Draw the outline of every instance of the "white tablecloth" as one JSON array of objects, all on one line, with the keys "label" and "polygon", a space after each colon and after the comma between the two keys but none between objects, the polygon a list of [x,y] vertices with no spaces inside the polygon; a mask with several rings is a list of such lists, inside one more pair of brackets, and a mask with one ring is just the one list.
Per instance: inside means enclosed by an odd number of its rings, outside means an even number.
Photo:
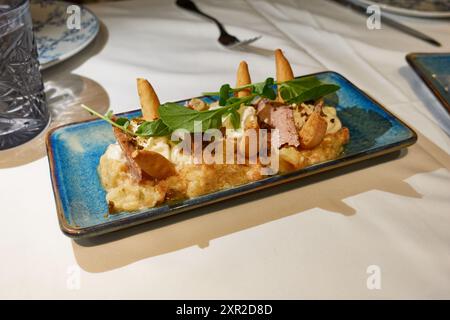
[{"label": "white tablecloth", "polygon": [[[274,74],[273,49],[282,47],[298,75],[330,69],[341,73],[385,105],[417,130],[420,144],[399,155],[358,166],[356,170],[342,170],[208,208],[181,217],[109,236],[99,241],[73,242],[59,231],[46,157],[0,169],[1,228],[0,233],[0,298],[450,298],[450,160],[450,117],[407,64],[404,57],[407,52],[450,51],[450,24],[447,20],[398,19],[438,39],[444,46],[437,48],[383,25],[381,30],[367,30],[365,17],[328,1],[197,1],[198,6],[220,19],[231,33],[241,38],[264,35],[249,51],[232,51],[222,48],[216,41],[218,34],[215,26],[199,17],[176,8],[172,1],[133,0],[89,5],[104,23],[96,42],[79,55],[45,72],[46,85],[59,87],[60,98],[75,107],[74,101],[82,100],[117,112],[138,108],[135,77],[146,77],[153,83],[161,101],[173,101],[216,89],[225,82],[234,82],[236,68],[240,60],[247,60],[254,81]],[[370,285],[378,275],[380,287],[373,289]]]}]

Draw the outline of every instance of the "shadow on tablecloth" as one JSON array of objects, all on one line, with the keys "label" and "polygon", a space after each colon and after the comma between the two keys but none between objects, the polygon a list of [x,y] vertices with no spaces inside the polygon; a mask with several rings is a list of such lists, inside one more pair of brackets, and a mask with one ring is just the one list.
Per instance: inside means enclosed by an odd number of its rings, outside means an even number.
[{"label": "shadow on tablecloth", "polygon": [[295,214],[311,214],[304,212],[310,209],[319,208],[342,215],[349,218],[356,213],[354,209],[343,202],[346,198],[375,189],[407,197],[418,198],[422,197],[405,180],[417,174],[429,172],[442,168],[450,169],[450,156],[426,138],[419,134],[419,142],[407,149],[346,167],[304,178],[300,180],[208,206],[151,223],[91,239],[73,241],[74,255],[80,267],[89,272],[104,272],[128,265],[134,262],[194,246],[207,249],[210,241],[222,237]]}]

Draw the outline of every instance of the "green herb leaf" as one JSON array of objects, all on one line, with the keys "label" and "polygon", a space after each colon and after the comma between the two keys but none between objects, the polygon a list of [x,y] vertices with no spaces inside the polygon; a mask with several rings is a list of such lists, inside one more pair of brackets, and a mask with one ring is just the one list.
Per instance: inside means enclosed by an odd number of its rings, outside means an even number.
[{"label": "green herb leaf", "polygon": [[128,118],[121,117],[115,120],[116,125],[117,124],[123,128],[123,130],[127,130],[128,126],[129,128],[130,122]]},{"label": "green herb leaf", "polygon": [[127,123],[129,123],[129,119],[124,117],[120,117],[116,119],[115,122],[117,124],[120,126],[124,126]]},{"label": "green herb leaf", "polygon": [[306,90],[320,85],[321,83],[317,78],[311,77],[306,77],[308,78],[295,79],[281,83],[279,86],[280,94],[284,101],[289,101],[293,99],[297,96],[301,94]]},{"label": "green herb leaf", "polygon": [[[117,123],[111,119],[113,115],[113,114],[112,110],[107,112],[105,115],[100,114],[94,110],[83,104],[81,104],[82,109],[83,108],[93,115],[94,115],[100,118],[114,126],[122,130],[128,134],[132,135],[136,135],[134,133],[130,131],[125,127],[124,126]],[[124,119],[128,120],[129,119],[123,118]]]},{"label": "green herb leaf", "polygon": [[155,136],[164,136],[168,135],[172,132],[171,131],[164,123],[161,119],[156,119],[158,120],[150,121],[146,121],[139,125],[135,133],[141,136],[146,136],[150,137]]},{"label": "green herb leaf", "polygon": [[339,90],[340,87],[336,85],[332,84],[323,84],[309,89],[307,89],[300,94],[294,97],[287,101],[289,103],[300,103],[311,100],[316,100],[336,91]]},{"label": "green herb leaf", "polygon": [[226,101],[226,105],[236,104],[237,103],[241,101],[242,99],[243,98],[233,97],[235,96],[231,97]]},{"label": "green herb leaf", "polygon": [[279,85],[280,92],[282,99],[288,103],[299,103],[310,100],[315,100],[338,90],[339,86],[335,85],[322,83],[321,81],[314,77],[305,77],[307,78],[296,79],[284,82]]},{"label": "green herb leaf", "polygon": [[160,106],[159,111],[160,117],[164,124],[172,130],[181,129],[185,129],[190,132],[194,132],[195,121],[200,121],[202,125],[202,131],[212,128],[219,128],[221,124],[221,116],[224,112],[223,108],[213,110],[201,111],[196,111],[174,103],[167,103]]},{"label": "green herb leaf", "polygon": [[323,83],[316,77],[314,76],[308,76],[306,77],[305,77],[294,79],[284,82],[285,83],[289,85],[294,86],[306,88],[311,88],[319,85]]},{"label": "green herb leaf", "polygon": [[287,102],[291,103],[321,98],[322,96],[338,90],[338,86],[329,85],[320,81],[319,79],[314,76],[308,76],[310,77],[305,77],[277,83],[272,78],[268,78],[263,82],[251,84],[235,88],[231,88],[227,83],[221,87],[219,92],[207,92],[203,95],[212,96],[219,96],[219,105],[224,106],[234,103],[240,99],[229,95],[244,89],[249,88],[252,90],[252,94],[274,100],[276,97],[276,92],[273,87],[275,83],[278,85],[282,98]]},{"label": "green herb leaf", "polygon": [[238,110],[233,110],[230,112],[230,116],[231,124],[232,124],[234,129],[239,129],[240,127],[240,114],[236,111]]},{"label": "green herb leaf", "polygon": [[193,121],[196,119],[199,112],[174,103],[165,103],[159,107],[158,111],[159,111],[160,118],[164,124],[172,130],[180,129],[183,128],[193,133]]},{"label": "green herb leaf", "polygon": [[[190,132],[194,132],[195,121],[200,121],[202,126],[201,130],[205,131],[212,128],[220,128],[222,124],[222,116],[228,114],[234,128],[239,128],[240,124],[240,116],[237,110],[241,104],[245,104],[251,101],[255,96],[259,96],[274,100],[276,97],[276,93],[273,88],[274,84],[278,85],[282,98],[288,103],[299,103],[310,100],[316,100],[340,89],[337,85],[323,83],[313,76],[298,79],[294,79],[289,81],[275,83],[273,78],[267,78],[264,82],[251,84],[236,88],[231,88],[229,84],[225,84],[220,88],[220,92],[214,92],[204,93],[204,95],[213,96],[219,96],[219,102],[220,108],[212,110],[200,111],[193,110],[174,103],[168,103],[161,105],[159,109],[160,119],[153,121],[141,123],[136,132],[128,130],[130,122],[127,118],[119,118],[113,121],[113,115],[112,110],[103,115],[82,104],[83,108],[114,126],[119,128],[128,134],[142,136],[164,136],[177,129],[185,129]],[[247,88],[251,88],[252,92],[250,96],[239,98],[232,95],[233,93]]]},{"label": "green herb leaf", "polygon": [[261,83],[254,84],[253,88],[253,92],[257,95],[273,100],[276,98],[276,94],[273,88],[274,83],[274,79],[270,77],[265,80],[265,82]]},{"label": "green herb leaf", "polygon": [[160,106],[159,111],[160,118],[168,128],[172,130],[181,129],[185,129],[190,132],[194,132],[194,126],[196,121],[201,122],[203,132],[209,129],[216,128],[220,128],[222,124],[222,115],[236,111],[235,109],[243,103],[250,101],[254,98],[254,94],[240,99],[232,103],[217,109],[204,111],[196,111],[174,103],[167,103]]},{"label": "green herb leaf", "polygon": [[221,86],[219,93],[219,104],[220,106],[224,106],[226,105],[226,101],[228,100],[230,96],[231,88],[229,84],[225,84]]},{"label": "green herb leaf", "polygon": [[113,110],[109,110],[105,115],[105,117],[108,117],[106,118],[111,119],[113,115],[114,115]]}]

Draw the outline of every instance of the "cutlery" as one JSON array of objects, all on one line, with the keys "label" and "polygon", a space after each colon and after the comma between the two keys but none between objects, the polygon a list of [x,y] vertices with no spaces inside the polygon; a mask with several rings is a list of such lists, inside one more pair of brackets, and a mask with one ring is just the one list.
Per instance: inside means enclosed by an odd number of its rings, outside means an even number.
[{"label": "cutlery", "polygon": [[[429,43],[435,46],[441,47],[441,45],[438,41],[421,32],[403,24],[390,17],[389,18],[386,14],[382,14],[381,21],[394,28],[405,33]],[[352,10],[366,15],[367,6],[360,3],[354,0],[331,0],[348,8],[352,9]]]},{"label": "cutlery", "polygon": [[261,36],[257,36],[246,40],[240,40],[236,37],[228,33],[222,24],[215,18],[205,13],[199,9],[193,1],[189,0],[177,0],[176,5],[184,9],[198,14],[212,21],[216,24],[220,31],[220,35],[218,39],[219,43],[228,48],[237,48],[254,42],[261,38]]}]

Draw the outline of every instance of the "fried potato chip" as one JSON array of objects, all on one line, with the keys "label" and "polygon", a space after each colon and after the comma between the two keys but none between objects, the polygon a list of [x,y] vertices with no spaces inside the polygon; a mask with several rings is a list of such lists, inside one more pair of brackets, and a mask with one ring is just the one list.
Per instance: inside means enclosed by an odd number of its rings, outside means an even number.
[{"label": "fried potato chip", "polygon": [[159,179],[163,179],[177,174],[174,164],[166,158],[160,154],[156,152],[147,150],[135,150],[132,155],[133,160],[137,163],[144,173],[153,178]]},{"label": "fried potato chip", "polygon": [[327,123],[325,119],[320,115],[320,111],[314,111],[309,117],[305,123],[302,127],[299,133],[301,147],[305,149],[312,149],[321,143],[326,133],[327,127]]},{"label": "fried potato chip", "polygon": [[280,172],[287,172],[295,170],[300,168],[303,167],[304,159],[302,156],[300,151],[299,151],[294,147],[284,147],[279,150],[279,164]]}]

